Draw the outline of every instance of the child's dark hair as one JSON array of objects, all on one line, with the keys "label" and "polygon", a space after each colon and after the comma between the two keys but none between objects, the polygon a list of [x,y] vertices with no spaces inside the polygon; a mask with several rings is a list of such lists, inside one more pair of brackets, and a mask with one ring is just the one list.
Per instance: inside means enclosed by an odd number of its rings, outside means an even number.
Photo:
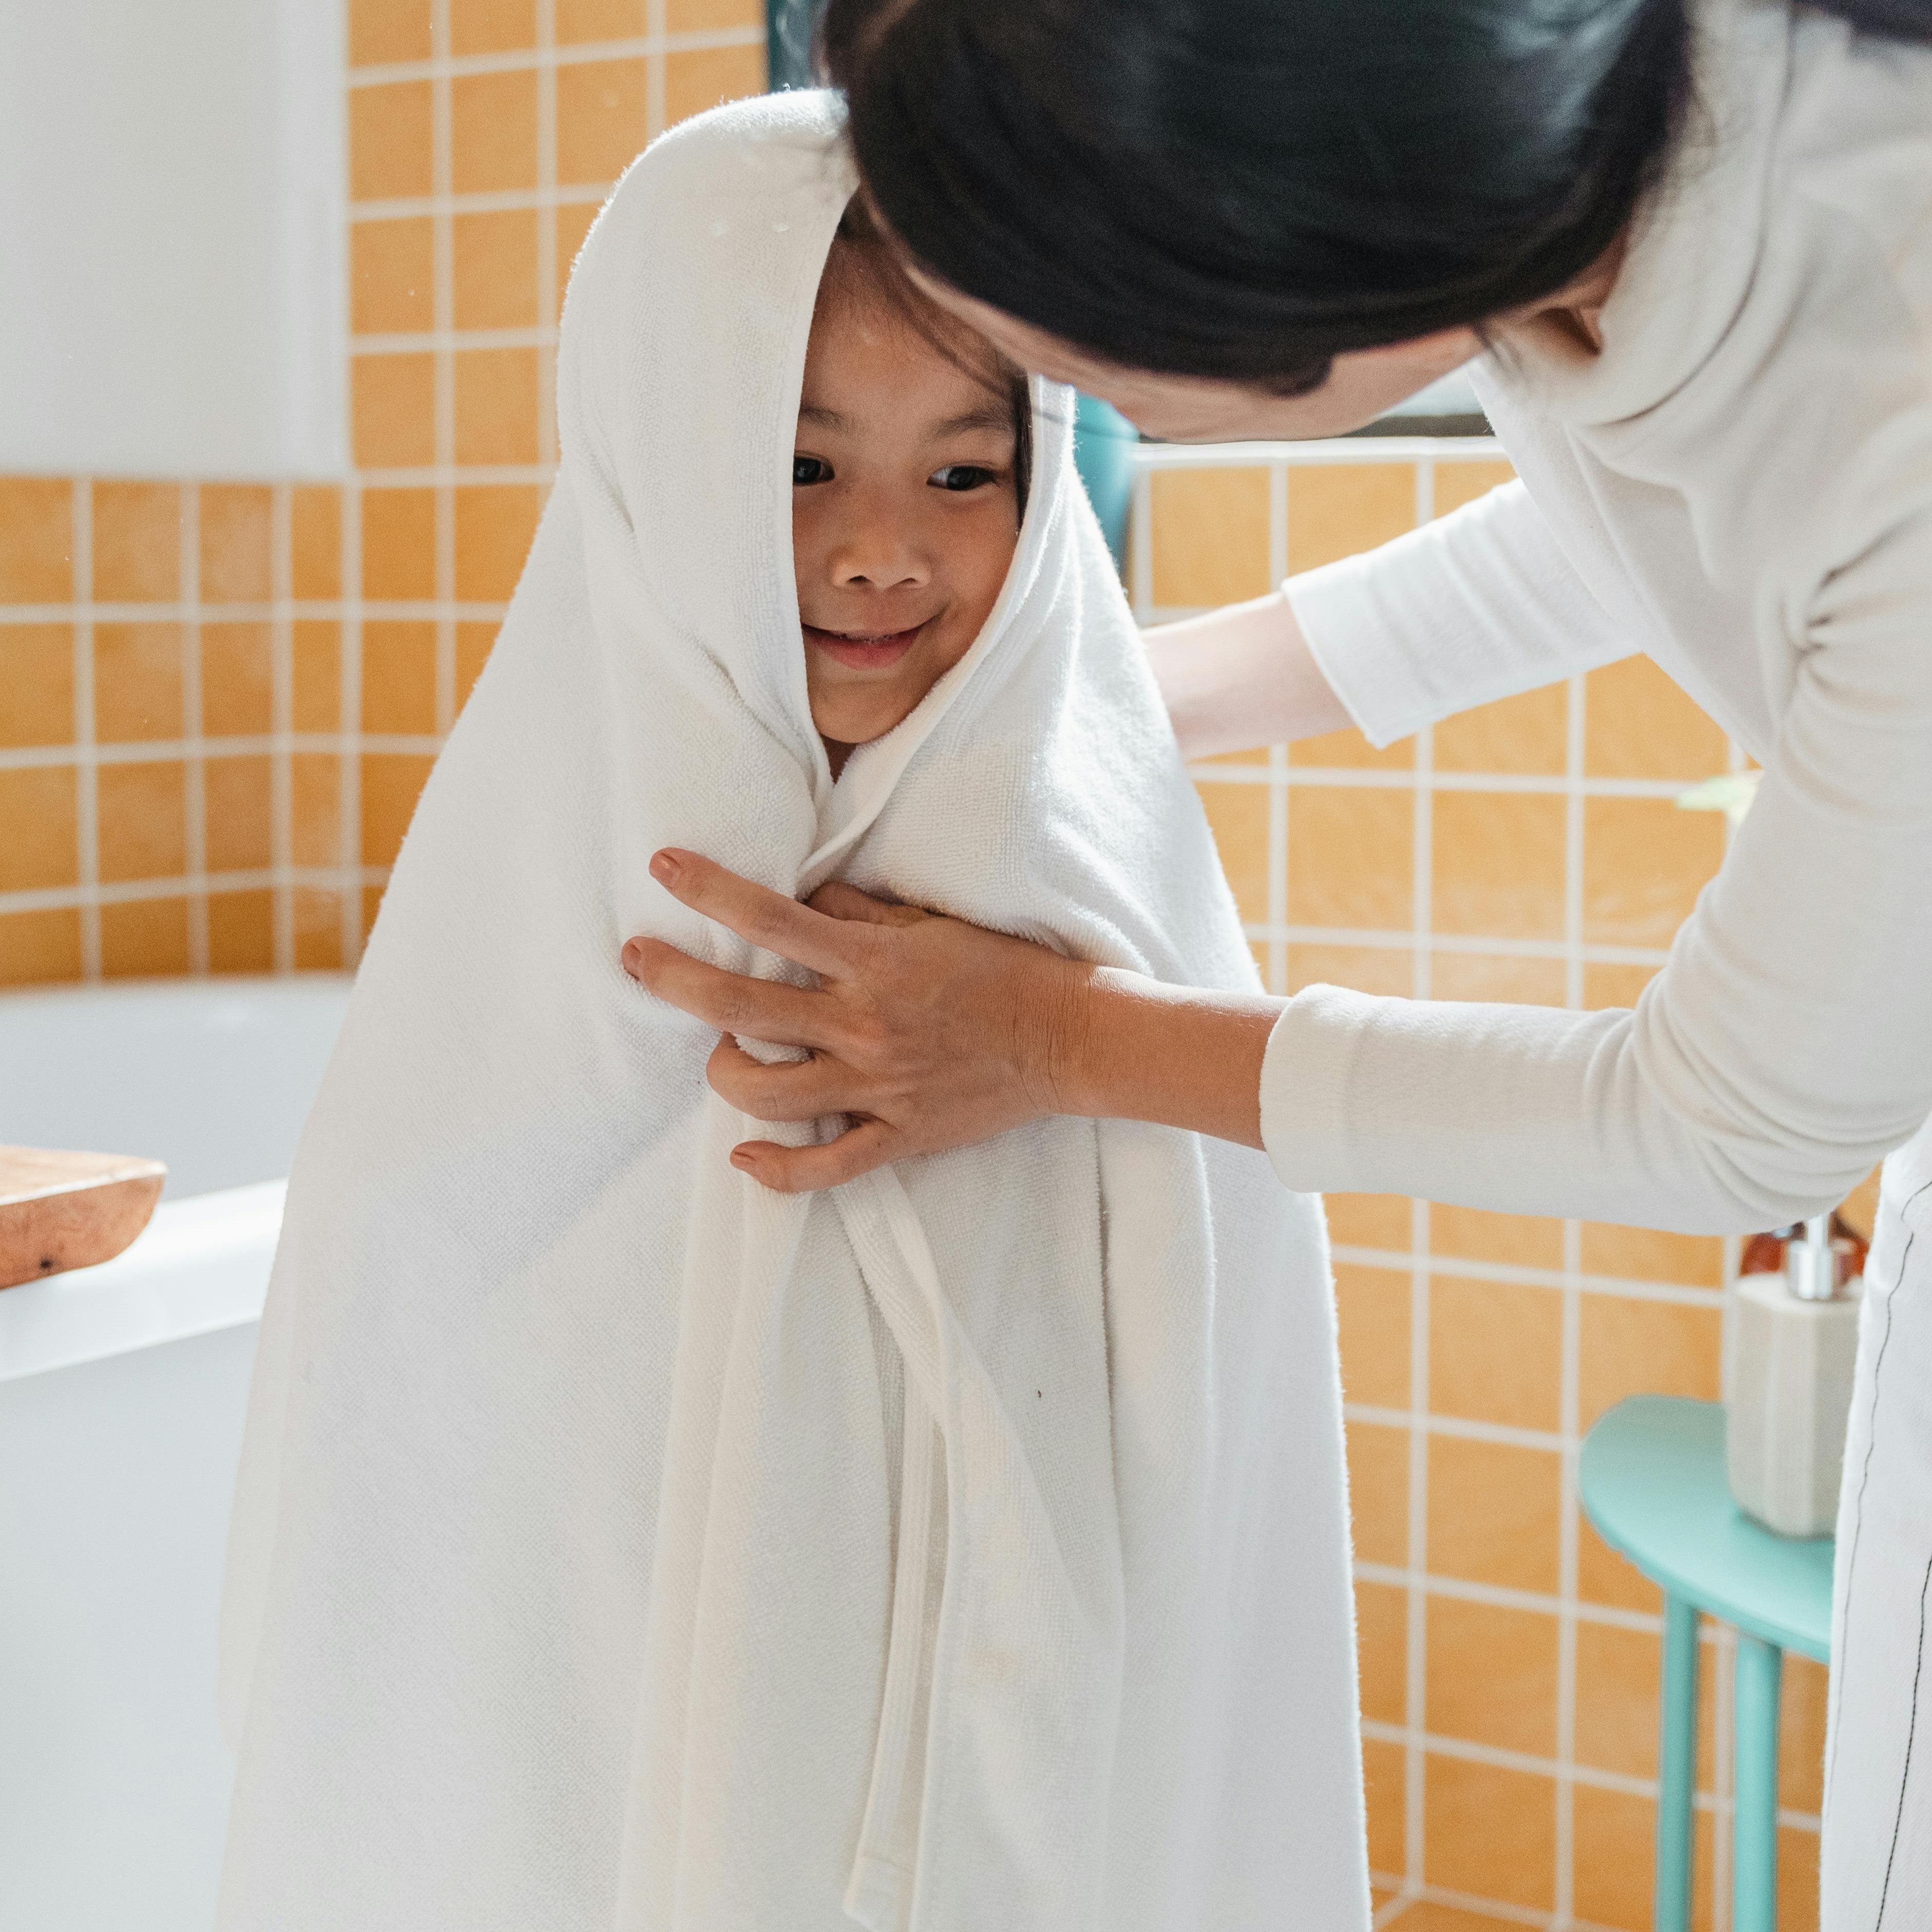
[{"label": "child's dark hair", "polygon": [[1032,410],[1027,374],[964,322],[934,303],[907,275],[902,262],[857,196],[846,208],[834,237],[825,272],[829,278],[836,268],[866,298],[911,330],[963,373],[1000,395],[1011,411],[1015,444],[1014,467],[1017,518],[1023,520],[1030,491],[1033,442]]}]

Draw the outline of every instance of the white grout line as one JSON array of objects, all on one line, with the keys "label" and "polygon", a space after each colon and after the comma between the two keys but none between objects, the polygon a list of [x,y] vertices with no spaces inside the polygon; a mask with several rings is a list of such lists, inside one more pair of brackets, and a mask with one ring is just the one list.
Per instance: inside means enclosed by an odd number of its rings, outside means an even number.
[{"label": "white grout line", "polygon": [[[344,600],[339,636],[338,729],[345,741],[359,745],[361,735],[362,650],[364,608],[362,602],[361,487],[352,475],[341,491],[340,585]],[[338,767],[338,845],[335,874],[342,966],[352,968],[360,956],[362,918],[361,890],[352,872],[360,858],[360,760],[351,749],[341,756]]]},{"label": "white grout line", "polygon": [[[1648,1298],[1714,1308],[1720,1306],[1725,1292],[1722,1286],[1704,1286],[1579,1273],[1573,1276],[1565,1272],[1437,1253],[1430,1260],[1434,1273],[1472,1280],[1542,1287],[1562,1291],[1574,1285],[1580,1293],[1593,1293],[1624,1298]],[[1330,1251],[1336,1262],[1398,1271],[1408,1270],[1414,1258],[1408,1252],[1337,1243]]]},{"label": "white grout line", "polygon": [[[0,626],[64,624],[84,620],[92,623],[185,622],[196,616],[206,621],[272,622],[278,611],[274,602],[198,605],[193,612],[179,600],[151,603],[88,602],[64,604],[0,606]],[[424,619],[433,616],[440,608],[434,598],[372,600],[364,607],[367,615],[376,618]],[[334,621],[343,616],[348,598],[292,601],[288,609],[295,619]],[[457,614],[465,620],[500,621],[508,608],[506,603],[473,602],[456,604]],[[485,472],[484,480],[539,483],[548,478],[532,471],[501,478]],[[397,473],[375,471],[358,477],[358,483],[373,476],[379,484],[392,481]],[[438,472],[406,472],[410,481],[434,482]]]},{"label": "white grout line", "polygon": [[446,206],[452,214],[518,212],[548,206],[601,206],[615,187],[613,182],[561,184],[548,193],[537,188],[454,192],[442,200],[432,195],[391,197],[354,203],[349,214],[352,224],[430,217]]},{"label": "white grout line", "polygon": [[434,704],[437,730],[447,733],[454,709],[455,625],[449,608],[454,596],[455,418],[453,295],[453,224],[449,208],[452,160],[450,0],[431,0],[432,191],[438,208],[432,218],[432,314],[435,334],[440,343],[434,362],[434,445],[437,470],[433,532],[434,582],[438,613],[435,620]]},{"label": "white grout line", "polygon": [[[666,118],[665,61],[651,58],[646,64],[646,128],[647,137],[654,139],[664,128]],[[646,42],[653,48],[665,46],[668,40],[666,0],[646,0]]]},{"label": "white grout line", "polygon": [[536,0],[536,46],[539,58],[537,110],[538,207],[536,274],[538,377],[538,455],[544,466],[554,466],[557,460],[555,375],[557,311],[557,226],[555,195],[557,108],[554,0]]},{"label": "white grout line", "polygon": [[[1506,937],[1438,933],[1430,934],[1430,945],[1437,952],[1562,961],[1567,956],[1562,941]],[[1279,935],[1289,944],[1358,948],[1374,950],[1412,952],[1414,936],[1406,929],[1290,926],[1279,928]],[[1585,959],[1596,963],[1660,966],[1668,956],[1664,950],[1596,946],[1584,949]],[[1249,922],[1244,928],[1250,940],[1264,941],[1277,936],[1277,930],[1262,922]]]},{"label": "white grout line", "polygon": [[[645,35],[602,41],[544,46],[539,31],[539,44],[530,47],[458,56],[437,46],[434,28],[432,56],[428,60],[370,64],[350,69],[346,82],[351,92],[399,83],[578,65],[656,56],[676,52],[710,50],[764,44],[765,30],[761,27],[733,27],[669,32],[655,26]],[[660,4],[652,9],[652,20],[662,19]]]},{"label": "white grout line", "polygon": [[272,488],[272,584],[274,611],[270,632],[272,657],[271,828],[272,959],[276,972],[292,972],[295,964],[292,772],[293,710],[292,542],[291,488],[280,482]]}]

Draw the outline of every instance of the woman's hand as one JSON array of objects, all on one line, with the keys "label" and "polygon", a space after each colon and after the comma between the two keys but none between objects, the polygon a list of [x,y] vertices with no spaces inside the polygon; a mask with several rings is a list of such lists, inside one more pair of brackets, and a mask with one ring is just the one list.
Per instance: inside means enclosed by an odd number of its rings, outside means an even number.
[{"label": "woman's hand", "polygon": [[[831,1142],[797,1148],[753,1141],[734,1150],[733,1164],[778,1192],[802,1191],[838,1184],[885,1162],[980,1140],[1044,1114],[1070,1110],[1060,1077],[1092,969],[1036,945],[914,908],[883,902],[842,884],[824,886],[806,906],[746,880],[693,854],[664,851],[652,860],[652,874],[684,904],[726,926],[744,940],[812,970],[820,983],[812,989],[728,973],[652,939],[633,938],[623,950],[624,967],[646,990],[722,1030],[707,1070],[710,1084],[730,1103],[760,1120],[796,1121],[844,1113],[854,1124]],[[807,1060],[766,1065],[743,1052],[733,1035],[811,1050]]]}]

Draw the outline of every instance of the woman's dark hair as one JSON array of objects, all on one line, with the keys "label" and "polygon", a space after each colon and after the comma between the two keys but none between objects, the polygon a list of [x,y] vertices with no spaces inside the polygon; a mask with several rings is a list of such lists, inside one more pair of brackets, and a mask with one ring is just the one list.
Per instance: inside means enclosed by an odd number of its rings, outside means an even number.
[{"label": "woman's dark hair", "polygon": [[[872,203],[912,257],[945,283],[1124,367],[1244,382],[1288,394],[1319,386],[1335,354],[1485,322],[1561,290],[1610,249],[1663,170],[1694,109],[1688,0],[828,0],[818,38],[820,70],[848,98],[852,146]],[[1821,8],[1876,33],[1932,40],[1932,0],[1830,0]]]}]

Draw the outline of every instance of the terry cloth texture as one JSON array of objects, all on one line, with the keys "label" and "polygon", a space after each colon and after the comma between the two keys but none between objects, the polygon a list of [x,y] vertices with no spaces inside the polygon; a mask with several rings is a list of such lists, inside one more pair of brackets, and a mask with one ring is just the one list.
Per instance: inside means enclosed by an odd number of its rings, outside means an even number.
[{"label": "terry cloth texture", "polygon": [[1120,1932],[1368,1925],[1336,1355],[1318,1204],[1280,1189],[1262,1154],[1149,1126],[1054,1118],[809,1198],[765,1193],[725,1159],[754,1127],[706,1088],[706,1030],[640,993],[617,964],[626,937],[651,933],[736,970],[790,971],[678,907],[647,875],[654,848],[680,844],[788,893],[834,878],[1173,981],[1246,988],[1254,969],[1106,550],[1070,463],[1070,394],[1036,382],[1036,476],[1009,580],[973,650],[896,732],[856,752],[836,785],[809,717],[789,545],[792,440],[816,283],[851,183],[830,96],[794,93],[721,109],[662,139],[630,172],[592,232],[570,287],[558,373],[562,468],[496,649],[430,781],[400,859],[292,1183],[253,1393],[226,1604],[225,1694],[240,1762],[220,1923],[226,1932]]}]

